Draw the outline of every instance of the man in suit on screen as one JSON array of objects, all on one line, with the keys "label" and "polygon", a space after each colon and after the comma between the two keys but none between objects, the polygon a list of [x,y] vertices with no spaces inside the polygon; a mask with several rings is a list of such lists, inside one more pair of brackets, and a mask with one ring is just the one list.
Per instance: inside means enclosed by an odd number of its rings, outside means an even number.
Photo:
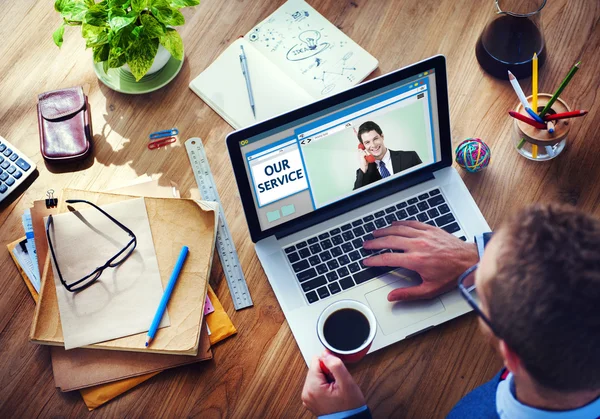
[{"label": "man in suit on screen", "polygon": [[[391,150],[386,147],[384,143],[384,135],[379,125],[372,121],[367,121],[360,125],[357,135],[358,139],[365,149],[358,149],[358,155],[359,169],[357,169],[355,184],[353,189],[357,189],[417,165],[423,162],[415,151],[401,151]],[[367,160],[368,156],[372,156],[376,161],[370,164]]]}]

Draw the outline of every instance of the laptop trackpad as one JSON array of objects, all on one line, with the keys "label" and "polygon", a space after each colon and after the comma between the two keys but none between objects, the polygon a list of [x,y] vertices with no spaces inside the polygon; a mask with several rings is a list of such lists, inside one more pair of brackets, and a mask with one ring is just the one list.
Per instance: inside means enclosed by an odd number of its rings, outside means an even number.
[{"label": "laptop trackpad", "polygon": [[399,330],[436,315],[445,311],[445,307],[439,298],[435,298],[430,300],[399,302],[392,303],[387,300],[388,293],[393,289],[407,287],[415,284],[406,280],[399,280],[368,293],[365,296],[376,317],[378,323],[384,335],[389,335]]}]

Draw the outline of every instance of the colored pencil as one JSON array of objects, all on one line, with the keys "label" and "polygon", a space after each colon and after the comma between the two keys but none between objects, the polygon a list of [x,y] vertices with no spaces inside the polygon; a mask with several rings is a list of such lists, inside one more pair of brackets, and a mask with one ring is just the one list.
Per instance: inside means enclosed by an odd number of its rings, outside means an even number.
[{"label": "colored pencil", "polygon": [[509,111],[509,115],[514,118],[524,122],[538,129],[546,129],[546,124],[537,122],[537,121],[522,114],[514,111]]},{"label": "colored pencil", "polygon": [[524,145],[526,142],[525,138],[522,138],[517,146],[517,149],[521,149]]},{"label": "colored pencil", "polygon": [[548,121],[547,126],[548,132],[552,134],[553,133],[555,132],[555,125],[554,121]]},{"label": "colored pencil", "polygon": [[535,113],[539,112],[538,111],[538,60],[537,53],[534,53],[532,63],[532,108]]},{"label": "colored pencil", "polygon": [[536,114],[531,108],[527,107],[526,109],[525,107],[526,112],[536,121],[539,123],[543,123],[545,121]]},{"label": "colored pencil", "polygon": [[147,336],[145,346],[148,347],[156,333],[167,306],[170,297],[188,254],[189,250],[188,246],[183,246],[177,260],[166,288],[163,294]]},{"label": "colored pencil", "polygon": [[578,70],[581,63],[581,60],[573,66],[567,75],[549,101],[540,113],[539,116],[542,117],[551,109],[551,107],[568,84],[574,75]]},{"label": "colored pencil", "polygon": [[573,111],[555,114],[549,115],[545,115],[543,120],[547,121],[563,119],[577,117],[583,116],[587,114],[589,112],[586,110],[575,110],[577,111]]},{"label": "colored pencil", "polygon": [[519,99],[521,103],[524,108],[529,108],[530,106],[524,93],[518,81],[514,75],[509,71],[508,72],[509,80]]},{"label": "colored pencil", "polygon": [[320,358],[319,361],[320,367],[328,382],[328,383],[332,383],[335,382],[335,379],[333,375]]},{"label": "colored pencil", "polygon": [[538,153],[538,146],[536,144],[532,144],[532,157],[533,159],[537,159]]}]

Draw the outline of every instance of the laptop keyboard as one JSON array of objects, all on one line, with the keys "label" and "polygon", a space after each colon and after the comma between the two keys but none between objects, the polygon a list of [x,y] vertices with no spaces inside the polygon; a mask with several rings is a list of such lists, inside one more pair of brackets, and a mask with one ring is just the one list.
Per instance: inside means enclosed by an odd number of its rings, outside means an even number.
[{"label": "laptop keyboard", "polygon": [[[382,209],[284,248],[289,263],[302,289],[309,304],[322,300],[396,269],[392,267],[364,267],[362,260],[373,255],[389,252],[403,252],[399,250],[384,249],[377,251],[365,250],[362,245],[364,241],[373,239],[372,231],[392,225],[393,220],[417,220],[443,229],[450,233],[456,233],[461,229],[440,190],[436,188]],[[461,240],[467,239],[462,235]]]}]

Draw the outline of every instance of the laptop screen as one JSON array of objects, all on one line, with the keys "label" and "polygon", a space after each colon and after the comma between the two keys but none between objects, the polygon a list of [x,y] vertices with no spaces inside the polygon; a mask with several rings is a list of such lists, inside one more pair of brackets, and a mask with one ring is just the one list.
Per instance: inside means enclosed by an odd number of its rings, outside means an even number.
[{"label": "laptop screen", "polygon": [[440,142],[435,70],[431,69],[413,76],[281,127],[239,142],[261,230],[267,230],[352,196],[369,188],[373,188],[438,162],[442,159]]}]

